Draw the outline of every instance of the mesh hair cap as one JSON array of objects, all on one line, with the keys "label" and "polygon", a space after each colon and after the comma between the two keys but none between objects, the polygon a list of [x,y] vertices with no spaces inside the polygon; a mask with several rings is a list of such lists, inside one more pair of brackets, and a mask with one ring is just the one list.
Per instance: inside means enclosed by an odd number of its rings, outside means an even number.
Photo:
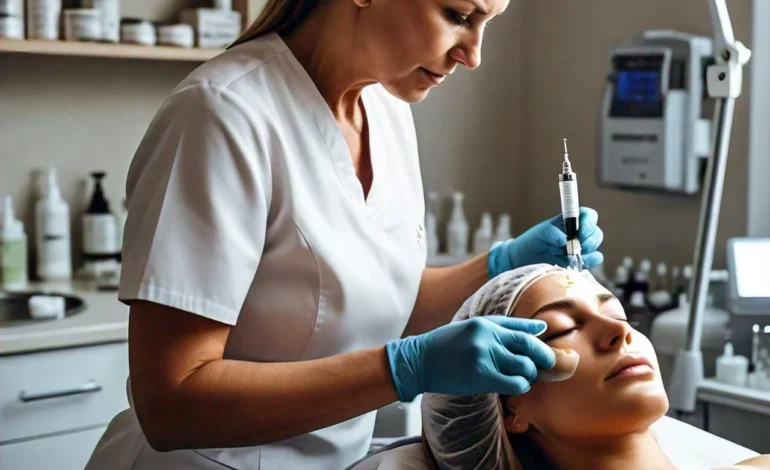
[{"label": "mesh hair cap", "polygon": [[[494,393],[458,396],[428,393],[423,396],[421,407],[424,437],[440,470],[507,470],[514,467],[515,461],[503,424],[503,418],[499,395]],[[523,292],[536,281],[547,275],[567,270],[554,265],[539,264],[522,267],[502,274],[489,281],[462,305],[452,321],[459,321],[479,316],[501,315],[508,316]],[[582,271],[579,275],[594,280],[589,271]]]}]

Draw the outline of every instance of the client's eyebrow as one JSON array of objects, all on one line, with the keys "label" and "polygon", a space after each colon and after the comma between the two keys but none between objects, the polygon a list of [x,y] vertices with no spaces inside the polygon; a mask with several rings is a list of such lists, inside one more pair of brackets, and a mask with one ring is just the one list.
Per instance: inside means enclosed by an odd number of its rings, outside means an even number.
[{"label": "client's eyebrow", "polygon": [[[577,309],[577,304],[575,301],[566,299],[561,300],[546,304],[535,311],[529,318],[533,318],[543,312],[551,310],[573,310]],[[601,293],[596,296],[599,306],[611,300],[618,300],[615,295],[608,293]]]}]

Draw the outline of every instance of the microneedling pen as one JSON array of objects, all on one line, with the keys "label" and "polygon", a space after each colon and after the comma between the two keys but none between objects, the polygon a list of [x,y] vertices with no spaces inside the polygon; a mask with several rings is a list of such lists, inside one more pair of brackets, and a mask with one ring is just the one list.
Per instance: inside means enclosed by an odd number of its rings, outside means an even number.
[{"label": "microneedling pen", "polygon": [[577,175],[573,172],[569,158],[567,146],[567,138],[563,139],[564,147],[564,156],[562,172],[559,176],[559,182],[562,213],[568,242],[566,248],[571,267],[578,269],[582,269],[582,248],[578,237],[579,225],[579,203],[577,181]]}]

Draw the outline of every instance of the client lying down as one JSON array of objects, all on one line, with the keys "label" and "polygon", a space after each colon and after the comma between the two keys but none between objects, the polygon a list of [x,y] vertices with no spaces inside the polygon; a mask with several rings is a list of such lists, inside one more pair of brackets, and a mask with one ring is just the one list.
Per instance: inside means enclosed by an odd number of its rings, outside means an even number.
[{"label": "client lying down", "polygon": [[542,319],[549,327],[539,338],[557,352],[557,366],[554,371],[543,371],[528,392],[518,396],[507,397],[490,394],[459,396],[425,394],[422,403],[423,435],[421,441],[384,451],[360,462],[354,469],[453,470],[645,469],[668,470],[730,468],[770,468],[770,459],[665,416],[668,405],[653,347],[648,339],[629,324],[621,303],[586,272],[581,273],[547,265],[533,265],[506,273],[490,281],[462,306],[454,321],[480,316],[501,315]]}]

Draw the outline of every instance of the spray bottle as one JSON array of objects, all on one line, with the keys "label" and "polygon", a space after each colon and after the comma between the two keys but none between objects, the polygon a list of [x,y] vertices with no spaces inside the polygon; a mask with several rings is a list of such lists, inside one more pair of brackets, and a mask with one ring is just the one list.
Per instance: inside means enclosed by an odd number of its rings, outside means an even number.
[{"label": "spray bottle", "polygon": [[25,234],[23,222],[15,218],[11,196],[5,196],[3,200],[3,212],[0,221],[0,288],[10,291],[15,290],[24,290],[27,286],[28,271],[27,260],[27,235]]},{"label": "spray bottle", "polygon": [[473,253],[478,255],[489,251],[492,245],[493,235],[493,222],[491,214],[487,212],[483,212],[479,228],[474,232],[473,249]]},{"label": "spray bottle", "polygon": [[493,243],[502,242],[506,241],[512,238],[511,227],[511,216],[508,214],[501,214],[498,220]]},{"label": "spray bottle", "polygon": [[453,205],[452,214],[447,228],[448,230],[447,237],[449,254],[454,257],[467,257],[468,251],[469,225],[465,216],[463,208],[464,194],[461,192],[455,192],[453,195]]},{"label": "spray bottle", "polygon": [[429,259],[437,256],[439,249],[437,213],[438,199],[438,195],[435,191],[430,191],[427,196],[428,200],[427,204],[425,217],[427,242],[427,252]]}]

